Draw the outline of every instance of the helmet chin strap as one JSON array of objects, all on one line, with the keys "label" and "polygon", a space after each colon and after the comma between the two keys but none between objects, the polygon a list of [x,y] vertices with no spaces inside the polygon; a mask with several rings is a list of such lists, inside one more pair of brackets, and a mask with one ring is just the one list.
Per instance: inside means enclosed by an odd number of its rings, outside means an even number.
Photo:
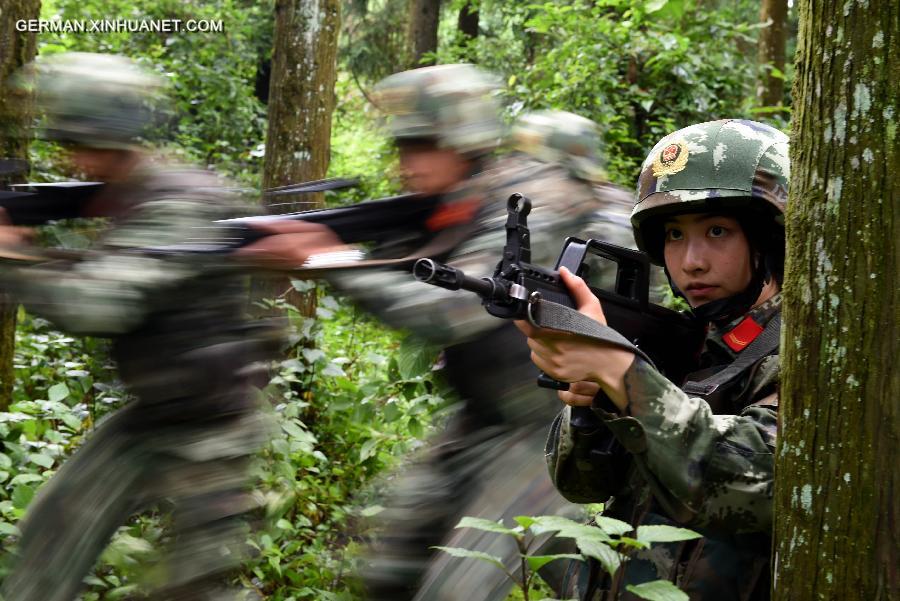
[{"label": "helmet chin strap", "polygon": [[[748,312],[753,306],[770,276],[764,260],[759,259],[756,263],[751,280],[745,289],[734,295],[725,298],[712,301],[691,309],[692,314],[700,320],[706,323],[712,322],[718,324],[726,323]],[[665,268],[665,273],[674,294],[679,297],[688,300],[682,291],[675,286],[667,268]]]}]

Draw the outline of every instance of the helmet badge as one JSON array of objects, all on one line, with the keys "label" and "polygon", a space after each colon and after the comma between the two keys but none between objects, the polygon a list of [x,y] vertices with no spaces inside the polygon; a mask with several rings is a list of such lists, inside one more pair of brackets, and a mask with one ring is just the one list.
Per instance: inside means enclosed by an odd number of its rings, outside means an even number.
[{"label": "helmet badge", "polygon": [[687,145],[684,142],[678,141],[666,145],[659,153],[653,163],[652,169],[654,177],[660,177],[664,175],[672,175],[683,170],[687,164],[689,153]]}]

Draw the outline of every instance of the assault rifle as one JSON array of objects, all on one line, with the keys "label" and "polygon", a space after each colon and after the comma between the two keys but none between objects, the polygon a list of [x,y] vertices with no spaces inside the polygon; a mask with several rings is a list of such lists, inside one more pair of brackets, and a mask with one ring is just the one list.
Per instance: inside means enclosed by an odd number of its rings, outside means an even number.
[{"label": "assault rifle", "polygon": [[[439,197],[405,194],[339,207],[223,220],[216,223],[214,241],[210,242],[205,228],[197,228],[196,235],[184,243],[171,246],[145,248],[145,252],[161,254],[200,253],[225,254],[265,237],[268,233],[256,226],[262,223],[283,220],[301,220],[328,226],[346,244],[370,242],[383,246],[386,252],[398,252],[402,261],[410,248],[419,248],[438,234],[459,225],[465,215],[455,213],[442,204]],[[0,187],[0,203],[13,225],[31,226],[42,225],[49,222],[85,216],[89,206],[103,191],[105,184],[96,182],[61,182],[41,184],[31,183]],[[358,185],[358,180],[337,178],[307,182],[265,190],[263,196],[275,197],[348,188]],[[20,160],[0,159],[0,182],[28,172],[28,163]],[[448,247],[454,243],[454,237],[444,235],[442,245],[431,245],[431,249]],[[227,226],[227,239],[221,239],[222,225]]]},{"label": "assault rifle", "polygon": [[[62,182],[13,184],[0,189],[0,205],[13,225],[28,226],[38,226],[50,222],[77,218],[85,216],[89,205],[104,189],[106,184],[99,182],[66,181]],[[358,185],[358,179],[333,178],[306,182],[268,189],[262,192],[263,197],[276,197],[349,188]],[[14,159],[0,159],[0,182],[27,173],[29,167],[26,161]],[[274,207],[292,203],[277,203],[269,205]],[[235,189],[232,191],[247,192],[247,190]]]},{"label": "assault rifle", "polygon": [[[550,270],[530,263],[530,236],[526,220],[531,208],[530,199],[515,193],[507,202],[506,243],[493,277],[474,278],[453,267],[428,259],[421,259],[414,264],[413,275],[421,281],[451,290],[465,290],[478,294],[489,314],[506,319],[528,319],[537,301],[549,301],[574,309],[575,304],[559,274],[559,269],[564,266],[584,279],[600,301],[609,326],[649,356],[659,370],[674,382],[681,382],[686,374],[696,369],[696,356],[684,349],[699,349],[705,335],[702,326],[684,314],[649,302],[650,262],[644,253],[596,240],[567,239],[554,269]],[[567,390],[569,385],[540,374],[538,384],[543,387]]]}]

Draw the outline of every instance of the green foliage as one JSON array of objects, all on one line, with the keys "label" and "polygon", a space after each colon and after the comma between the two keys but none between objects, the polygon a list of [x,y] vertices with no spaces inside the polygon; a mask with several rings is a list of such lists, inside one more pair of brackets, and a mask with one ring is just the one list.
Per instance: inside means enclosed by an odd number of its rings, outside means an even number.
[{"label": "green foliage", "polygon": [[[316,318],[305,318],[281,300],[274,303],[288,314],[290,348],[265,393],[272,399],[280,431],[259,462],[258,471],[268,498],[267,519],[275,527],[259,532],[252,540],[260,555],[250,564],[245,580],[273,599],[320,599],[356,585],[343,577],[351,571],[357,535],[361,530],[361,506],[371,505],[375,493],[366,485],[426,434],[433,414],[447,404],[431,372],[436,352],[409,343],[386,331],[359,310],[341,304],[330,295],[320,292]],[[306,291],[310,285],[297,281],[294,287]]]},{"label": "green foliage", "polygon": [[[549,562],[562,559],[583,560],[589,557],[597,560],[612,577],[620,570],[623,563],[627,561],[632,549],[650,548],[651,543],[680,541],[700,538],[699,534],[690,530],[662,525],[638,526],[635,539],[623,535],[634,530],[628,523],[606,516],[596,515],[592,525],[582,524],[560,516],[516,517],[517,526],[510,528],[498,522],[480,518],[463,517],[456,528],[471,528],[511,537],[517,546],[521,563],[521,574],[517,575],[509,571],[500,558],[481,552],[455,547],[434,547],[455,557],[480,560],[494,565],[505,573],[518,586],[524,601],[528,601],[539,570]],[[626,589],[639,597],[653,601],[686,601],[688,597],[673,584],[666,581],[655,581],[635,586],[629,585]],[[556,537],[573,538],[581,554],[535,555],[531,553],[537,538],[552,532]]]},{"label": "green foliage", "polygon": [[555,108],[574,112],[597,121],[605,131],[609,169],[612,180],[629,187],[636,181],[640,164],[652,145],[666,133],[693,123],[727,117],[774,119],[776,125],[783,125],[777,116],[753,113],[756,66],[746,55],[755,52],[755,25],[745,19],[755,19],[740,3],[729,9],[712,9],[689,0],[620,0],[526,3],[485,2],[480,2],[482,35],[474,40],[445,44],[438,53],[441,63],[469,59],[504,76],[513,114],[525,109]]},{"label": "green foliage", "polygon": [[214,165],[221,170],[251,183],[257,180],[262,165],[260,149],[265,133],[265,107],[255,95],[257,68],[270,55],[273,32],[273,1],[253,2],[237,0],[215,0],[207,2],[184,2],[180,0],[51,0],[42,3],[42,19],[57,17],[64,20],[119,19],[142,20],[178,19],[183,20],[222,20],[223,31],[204,33],[183,31],[166,33],[150,32],[71,33],[46,34],[39,37],[39,53],[46,54],[70,50],[123,54],[137,59],[166,80],[173,101],[171,122],[166,123],[164,139],[171,143],[171,151],[194,163]]}]

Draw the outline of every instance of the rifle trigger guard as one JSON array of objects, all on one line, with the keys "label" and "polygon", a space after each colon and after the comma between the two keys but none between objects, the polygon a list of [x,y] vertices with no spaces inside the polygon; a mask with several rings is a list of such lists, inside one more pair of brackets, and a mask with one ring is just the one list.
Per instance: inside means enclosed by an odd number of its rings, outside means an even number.
[{"label": "rifle trigger guard", "polygon": [[532,292],[528,299],[528,303],[526,313],[528,321],[530,324],[536,327],[541,327],[536,321],[533,313],[533,309],[541,300],[541,296],[540,292],[536,291]]}]

